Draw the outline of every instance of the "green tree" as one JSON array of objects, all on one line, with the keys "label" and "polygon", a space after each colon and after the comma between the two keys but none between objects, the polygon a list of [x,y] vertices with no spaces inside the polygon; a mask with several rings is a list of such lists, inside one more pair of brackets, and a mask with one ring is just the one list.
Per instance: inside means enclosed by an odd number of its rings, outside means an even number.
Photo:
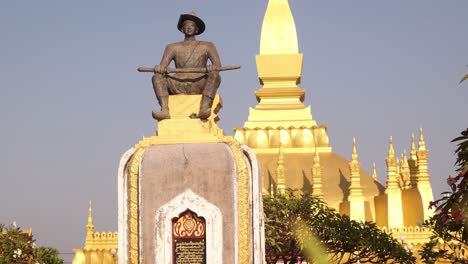
[{"label": "green tree", "polygon": [[37,248],[36,248],[34,253],[35,259],[35,261],[39,263],[52,264],[62,264],[65,262],[59,256],[59,252],[57,249],[50,247],[39,247]]},{"label": "green tree", "polygon": [[[317,256],[311,255],[303,245],[307,240],[308,248],[322,245],[331,263],[356,263],[358,259],[363,263],[414,263],[415,259],[410,252],[406,251],[396,239],[377,228],[375,224],[370,222],[359,222],[352,220],[347,216],[342,215],[331,209],[321,200],[307,193],[295,195],[293,191],[287,191],[287,193],[264,197],[266,256],[268,264],[274,264],[281,259],[286,263],[294,263],[298,257],[311,261],[317,260]],[[313,234],[314,240],[309,238]]]},{"label": "green tree", "polygon": [[442,193],[442,198],[430,203],[429,207],[435,207],[435,214],[424,224],[432,229],[434,234],[429,242],[425,244],[420,253],[426,263],[434,263],[438,259],[443,259],[451,261],[455,263],[468,263],[468,259],[464,256],[466,247],[468,246],[468,223],[467,219],[468,215],[468,128],[462,132],[460,136],[451,141],[458,143],[455,152],[457,156],[455,164],[458,175],[455,177],[448,176],[447,183],[450,187],[450,191]]},{"label": "green tree", "polygon": [[24,232],[18,227],[14,225],[6,226],[4,224],[0,224],[0,264],[28,264],[32,263],[51,264],[63,264],[63,260],[59,257],[59,253],[56,249],[44,247],[35,248],[35,241],[32,236]]}]

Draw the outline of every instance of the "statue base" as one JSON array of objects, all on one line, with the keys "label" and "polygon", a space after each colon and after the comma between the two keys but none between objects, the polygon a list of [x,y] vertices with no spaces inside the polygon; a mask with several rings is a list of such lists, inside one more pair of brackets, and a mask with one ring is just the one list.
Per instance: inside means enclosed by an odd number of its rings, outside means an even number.
[{"label": "statue base", "polygon": [[207,121],[203,121],[197,118],[191,118],[198,114],[202,95],[171,95],[169,98],[169,109],[171,118],[162,120],[158,122],[158,129],[155,136],[145,138],[136,145],[138,146],[148,146],[154,144],[166,144],[189,143],[214,142],[221,142],[220,138],[224,137],[223,131],[218,127],[216,123],[219,119],[217,113],[222,106],[222,101],[220,96],[216,95],[213,101],[213,105],[211,109],[211,114]]},{"label": "statue base", "polygon": [[219,95],[215,98],[211,117],[205,122],[189,117],[199,110],[200,95],[176,95],[169,98],[171,119],[160,121],[156,135],[142,140],[122,156],[119,169],[119,264],[169,264],[180,263],[203,264],[242,264],[263,263],[264,255],[263,212],[261,186],[261,180],[255,155],[248,147],[242,146],[232,137],[224,136],[223,132],[216,124],[216,112],[221,106]]}]

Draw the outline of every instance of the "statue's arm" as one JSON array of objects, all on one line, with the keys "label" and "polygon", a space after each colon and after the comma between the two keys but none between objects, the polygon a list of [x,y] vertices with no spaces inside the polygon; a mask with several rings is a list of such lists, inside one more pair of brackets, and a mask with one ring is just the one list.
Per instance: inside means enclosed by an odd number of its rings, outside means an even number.
[{"label": "statue's arm", "polygon": [[218,54],[217,50],[214,44],[210,42],[208,45],[208,57],[213,65],[216,67],[220,67],[222,66],[221,63],[220,58]]},{"label": "statue's arm", "polygon": [[173,46],[174,45],[167,45],[163,54],[161,61],[159,65],[162,67],[163,67],[167,68],[172,60],[174,59],[175,54],[175,50]]}]

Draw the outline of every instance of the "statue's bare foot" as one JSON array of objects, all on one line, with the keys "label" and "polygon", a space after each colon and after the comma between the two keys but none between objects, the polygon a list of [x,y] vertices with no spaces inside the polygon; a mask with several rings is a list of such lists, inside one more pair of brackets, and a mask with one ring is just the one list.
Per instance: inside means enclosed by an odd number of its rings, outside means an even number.
[{"label": "statue's bare foot", "polygon": [[211,108],[213,101],[213,99],[205,95],[203,95],[200,106],[198,117],[203,121],[207,121],[211,114]]},{"label": "statue's bare foot", "polygon": [[209,109],[200,109],[200,111],[198,117],[203,121],[205,121],[210,117],[211,113],[211,108],[207,108]]},{"label": "statue's bare foot", "polygon": [[170,115],[168,110],[164,111],[164,110],[160,112],[157,112],[153,111],[152,114],[153,118],[159,121],[166,119],[170,119]]}]

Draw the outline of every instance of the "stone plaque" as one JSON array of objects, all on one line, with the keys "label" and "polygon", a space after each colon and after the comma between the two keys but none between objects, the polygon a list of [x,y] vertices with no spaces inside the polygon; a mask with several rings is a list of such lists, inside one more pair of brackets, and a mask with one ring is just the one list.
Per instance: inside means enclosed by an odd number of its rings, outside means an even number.
[{"label": "stone plaque", "polygon": [[172,219],[173,254],[173,264],[206,264],[206,223],[204,217],[198,217],[194,212],[187,210],[178,216],[180,217]]}]

